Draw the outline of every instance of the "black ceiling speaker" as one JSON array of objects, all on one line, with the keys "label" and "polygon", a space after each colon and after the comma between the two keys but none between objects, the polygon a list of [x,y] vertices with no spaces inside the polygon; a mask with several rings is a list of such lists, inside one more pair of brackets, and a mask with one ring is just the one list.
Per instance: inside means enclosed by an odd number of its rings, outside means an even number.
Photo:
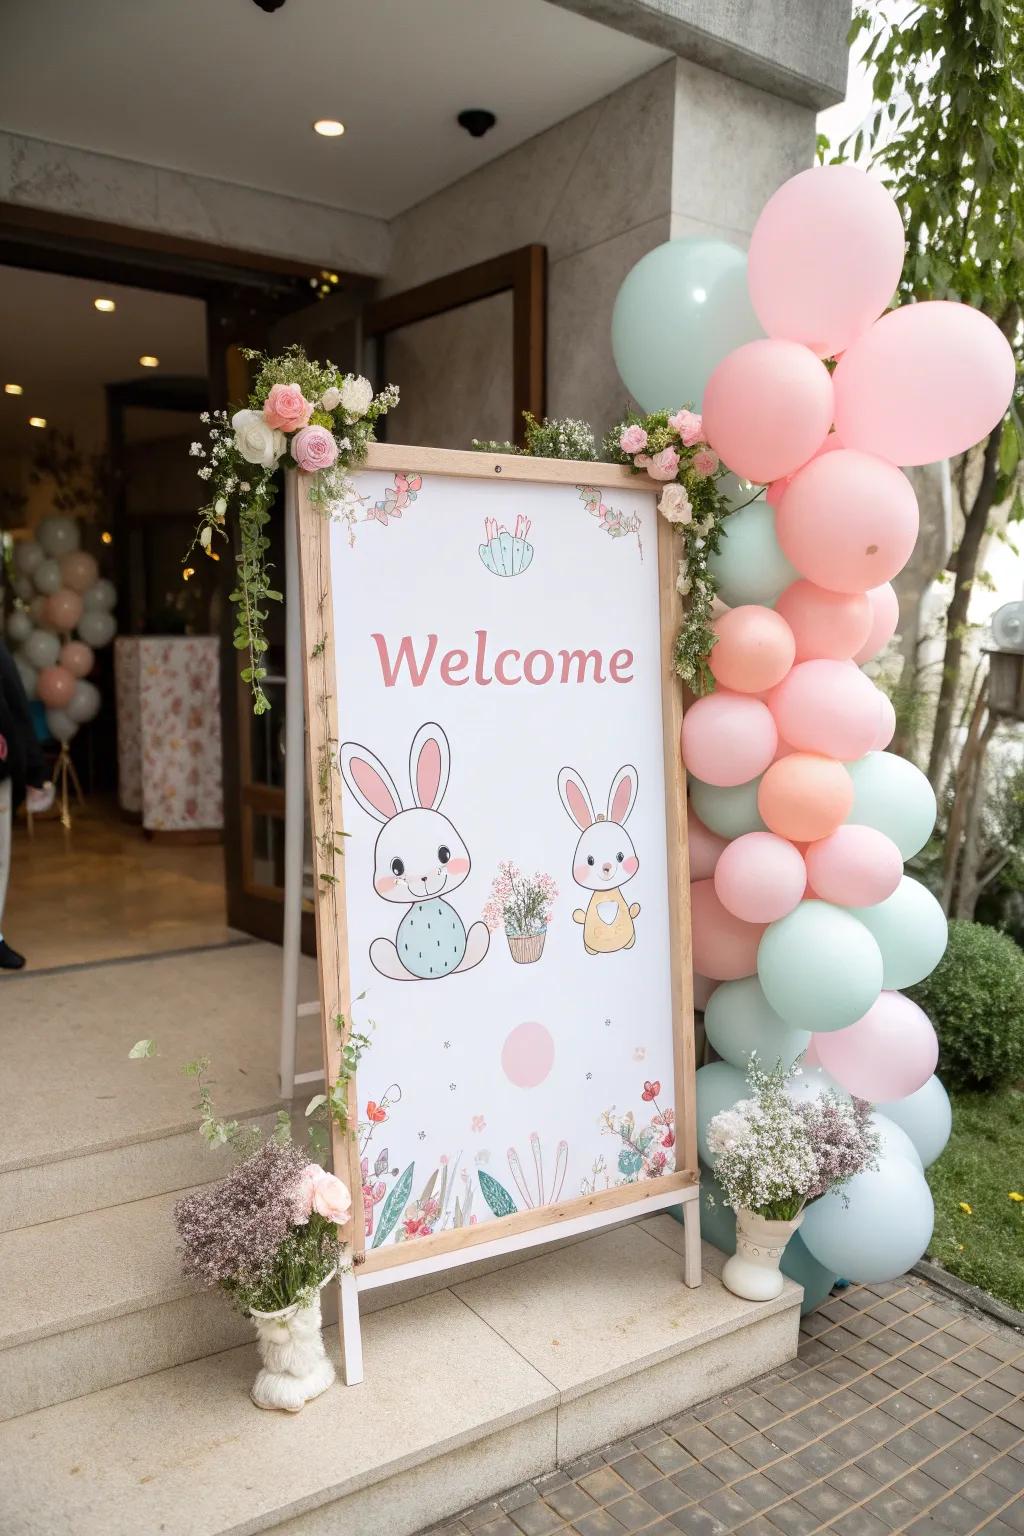
[{"label": "black ceiling speaker", "polygon": [[481,138],[496,125],[496,119],[495,114],[486,109],[477,108],[462,110],[457,117],[457,124],[464,129],[474,138]]},{"label": "black ceiling speaker", "polygon": [[269,14],[277,11],[285,5],[285,0],[254,0],[254,3],[264,12]]}]

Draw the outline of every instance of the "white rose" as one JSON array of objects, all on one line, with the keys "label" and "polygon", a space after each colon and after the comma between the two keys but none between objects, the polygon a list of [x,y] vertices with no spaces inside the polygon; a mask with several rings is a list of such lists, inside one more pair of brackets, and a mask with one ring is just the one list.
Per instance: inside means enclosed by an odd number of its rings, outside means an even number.
[{"label": "white rose", "polygon": [[321,405],[323,409],[329,412],[334,410],[337,406],[341,398],[341,391],[333,387],[324,391],[321,400]]},{"label": "white rose", "polygon": [[373,388],[369,381],[361,376],[353,376],[345,379],[340,389],[340,402],[345,413],[352,418],[359,418],[365,415],[373,399]]},{"label": "white rose", "polygon": [[242,458],[247,462],[268,469],[274,468],[287,447],[284,433],[269,426],[260,412],[244,408],[233,415],[232,423],[235,433],[235,445]]},{"label": "white rose", "polygon": [[659,501],[659,509],[664,517],[671,523],[680,525],[690,523],[692,516],[692,506],[686,489],[678,483],[673,483],[666,486]]}]

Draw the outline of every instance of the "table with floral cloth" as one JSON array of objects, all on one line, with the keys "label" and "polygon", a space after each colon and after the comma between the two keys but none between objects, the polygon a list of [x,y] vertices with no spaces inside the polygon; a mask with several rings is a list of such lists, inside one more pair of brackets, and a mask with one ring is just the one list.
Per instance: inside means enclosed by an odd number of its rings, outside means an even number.
[{"label": "table with floral cloth", "polygon": [[220,830],[223,824],[222,770],[218,636],[149,637],[121,636],[114,645],[118,731],[119,803],[124,811],[141,816],[144,830],[162,834]]}]

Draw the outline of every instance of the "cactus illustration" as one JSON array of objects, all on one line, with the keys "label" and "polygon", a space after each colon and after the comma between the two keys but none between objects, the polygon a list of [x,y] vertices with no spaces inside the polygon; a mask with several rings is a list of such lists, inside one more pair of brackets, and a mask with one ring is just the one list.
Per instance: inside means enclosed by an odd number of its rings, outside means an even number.
[{"label": "cactus illustration", "polygon": [[483,564],[494,575],[507,578],[520,575],[530,566],[534,553],[533,545],[527,541],[531,526],[529,518],[520,515],[516,517],[515,533],[511,533],[495,519],[489,517],[484,519],[486,541],[479,546],[479,555]]}]

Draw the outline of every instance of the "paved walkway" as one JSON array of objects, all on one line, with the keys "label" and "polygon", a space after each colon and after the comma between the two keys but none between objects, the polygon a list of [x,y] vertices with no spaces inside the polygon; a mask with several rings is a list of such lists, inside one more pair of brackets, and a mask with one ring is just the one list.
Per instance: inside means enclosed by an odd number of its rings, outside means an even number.
[{"label": "paved walkway", "polygon": [[431,1528],[433,1536],[617,1536],[642,1531],[648,1536],[722,1536],[808,1536],[824,1530],[839,1536],[963,1536],[1024,1534],[1024,1336],[962,1306],[920,1279],[905,1280],[839,1292],[803,1322],[798,1360],[754,1384],[740,1388]]}]

